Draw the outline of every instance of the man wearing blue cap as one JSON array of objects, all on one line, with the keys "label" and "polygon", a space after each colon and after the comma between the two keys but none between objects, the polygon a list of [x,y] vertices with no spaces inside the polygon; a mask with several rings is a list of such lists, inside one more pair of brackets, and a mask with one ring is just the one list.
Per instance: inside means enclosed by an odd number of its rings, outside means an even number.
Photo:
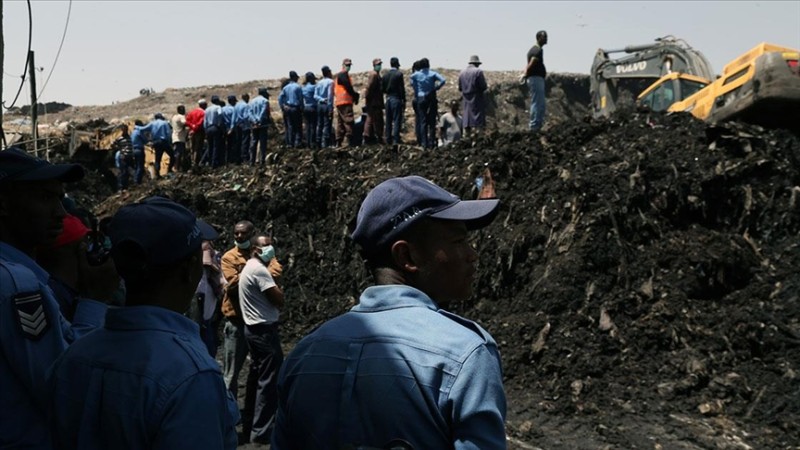
[{"label": "man wearing blue cap", "polygon": [[357,305],[348,312],[323,324],[300,342],[286,358],[278,377],[279,407],[272,443],[272,450],[301,448],[332,449],[365,447],[388,448],[402,444],[407,448],[506,449],[504,426],[506,407],[500,358],[495,340],[480,325],[441,309],[471,297],[478,256],[468,238],[468,232],[489,225],[498,213],[498,199],[463,201],[423,177],[413,176],[386,180],[371,191],[362,203],[353,236],[377,284],[364,290]]},{"label": "man wearing blue cap", "polygon": [[51,449],[52,445],[50,432],[47,426],[47,410],[51,400],[46,389],[45,374],[57,357],[79,338],[102,326],[107,306],[88,297],[109,302],[120,282],[111,264],[100,269],[87,265],[84,257],[77,267],[88,291],[81,292],[71,324],[62,317],[56,297],[48,284],[51,276],[34,261],[36,249],[51,247],[62,232],[65,212],[62,202],[64,196],[63,183],[79,181],[84,175],[83,167],[75,164],[54,165],[29,155],[21,149],[11,148],[0,152],[0,448]]},{"label": "man wearing blue cap", "polygon": [[151,197],[141,202],[121,207],[109,225],[113,260],[126,284],[126,307],[108,310],[105,326],[74,345],[55,362],[47,382],[53,398],[48,406],[52,414],[51,424],[55,446],[60,449],[159,449],[198,448],[235,449],[237,445],[235,427],[240,415],[235,401],[225,388],[218,364],[209,355],[199,336],[199,326],[183,314],[189,307],[202,273],[202,241],[217,238],[217,232],[183,206],[162,197]]}]

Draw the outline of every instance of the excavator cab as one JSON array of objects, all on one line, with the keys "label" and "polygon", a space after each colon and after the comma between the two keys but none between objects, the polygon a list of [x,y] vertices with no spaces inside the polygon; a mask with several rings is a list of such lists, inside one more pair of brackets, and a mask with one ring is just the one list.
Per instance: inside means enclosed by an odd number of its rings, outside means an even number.
[{"label": "excavator cab", "polygon": [[711,81],[701,77],[675,72],[664,76],[654,83],[639,95],[637,101],[637,105],[651,111],[657,112],[666,111],[676,102],[680,101],[693,95],[709,85]]}]

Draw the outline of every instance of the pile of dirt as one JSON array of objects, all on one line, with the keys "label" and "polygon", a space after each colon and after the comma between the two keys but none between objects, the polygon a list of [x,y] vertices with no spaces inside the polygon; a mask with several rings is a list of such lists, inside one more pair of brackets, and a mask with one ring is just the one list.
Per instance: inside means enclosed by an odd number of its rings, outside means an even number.
[{"label": "pile of dirt", "polygon": [[[136,188],[125,197],[102,190],[86,193],[103,180],[88,181],[79,189],[99,214],[112,214],[120,205],[153,194],[165,195],[191,208],[221,231],[218,248],[231,247],[233,223],[247,218],[275,237],[278,257],[285,265],[283,284],[288,299],[281,329],[287,349],[309,330],[352,306],[370,281],[348,236],[359,205],[369,189],[390,176],[418,174],[465,198],[476,198],[475,180],[488,164],[502,205],[497,221],[472,237],[481,255],[475,298],[451,309],[480,323],[492,333],[501,348],[509,406],[508,431],[512,448],[788,448],[800,441],[800,198],[800,142],[794,134],[735,123],[712,127],[687,115],[648,115],[623,110],[607,121],[562,119],[540,134],[494,131],[476,140],[430,151],[404,146],[397,152],[378,146],[339,151],[273,150],[264,168],[231,167],[176,177]],[[515,92],[499,92],[495,98],[512,102]],[[525,116],[525,110],[503,114]]]}]

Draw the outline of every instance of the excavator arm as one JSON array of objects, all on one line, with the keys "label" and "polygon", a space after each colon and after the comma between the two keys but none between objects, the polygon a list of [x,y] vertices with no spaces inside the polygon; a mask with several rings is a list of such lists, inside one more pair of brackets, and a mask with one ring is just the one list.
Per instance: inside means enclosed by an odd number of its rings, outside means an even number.
[{"label": "excavator arm", "polygon": [[[674,72],[689,74],[712,80],[714,76],[710,64],[703,54],[692,48],[684,41],[671,36],[664,36],[649,44],[629,46],[619,49],[597,49],[590,73],[590,90],[593,115],[597,117],[607,117],[617,108],[619,81],[627,79],[655,80]],[[610,55],[624,52],[625,56],[611,59]],[[636,92],[634,97],[640,93]]]}]

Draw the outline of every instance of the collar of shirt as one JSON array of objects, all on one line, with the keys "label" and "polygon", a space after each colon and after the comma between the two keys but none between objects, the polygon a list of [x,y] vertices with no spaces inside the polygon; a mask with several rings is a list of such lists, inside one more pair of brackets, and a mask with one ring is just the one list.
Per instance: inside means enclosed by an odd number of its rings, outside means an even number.
[{"label": "collar of shirt", "polygon": [[4,242],[0,242],[0,257],[5,260],[23,265],[34,273],[41,283],[47,284],[50,277],[48,273],[26,254],[12,246]]},{"label": "collar of shirt", "polygon": [[420,290],[406,285],[380,285],[368,287],[362,294],[358,305],[354,306],[350,311],[357,312],[375,312],[401,308],[414,307],[422,307],[438,312],[439,308],[433,300]]},{"label": "collar of shirt", "polygon": [[124,307],[109,309],[106,315],[105,328],[113,330],[157,330],[177,334],[199,335],[199,325],[182,315],[164,308],[153,306],[128,306]]}]

